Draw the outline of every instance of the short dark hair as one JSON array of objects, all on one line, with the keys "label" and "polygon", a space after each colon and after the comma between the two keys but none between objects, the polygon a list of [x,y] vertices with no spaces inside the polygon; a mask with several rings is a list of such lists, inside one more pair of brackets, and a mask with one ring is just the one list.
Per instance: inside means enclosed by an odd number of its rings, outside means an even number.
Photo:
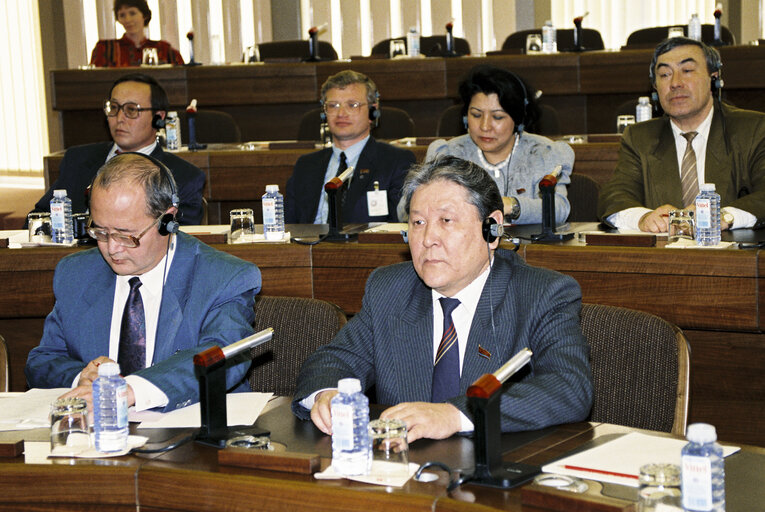
[{"label": "short dark hair", "polygon": [[705,57],[708,74],[717,73],[721,72],[722,64],[721,58],[719,52],[714,48],[702,42],[686,37],[675,37],[666,39],[657,45],[654,51],[649,70],[649,76],[651,85],[655,87],[656,77],[656,69],[658,57],[678,47],[683,46],[691,45],[699,47],[702,51]]},{"label": "short dark hair", "polygon": [[156,79],[148,75],[140,73],[131,73],[120,77],[114,81],[109,93],[110,98],[114,89],[119,84],[125,82],[137,82],[146,84],[150,86],[151,103],[151,107],[154,112],[161,111],[167,111],[169,107],[169,100],[166,92]]},{"label": "short dark hair", "polygon": [[425,163],[412,166],[405,179],[402,189],[405,211],[409,216],[411,199],[415,191],[420,187],[439,180],[450,181],[461,186],[466,190],[469,202],[477,208],[480,219],[483,220],[496,210],[503,212],[503,200],[497,185],[487,172],[479,166],[469,161],[453,156],[440,156],[440,157]]},{"label": "short dark hair", "polygon": [[152,158],[145,155],[133,153],[125,153],[113,157],[101,167],[93,181],[92,188],[108,188],[113,185],[119,185],[125,183],[132,183],[142,187],[146,198],[146,213],[151,217],[157,218],[167,211],[173,204],[174,191],[177,190],[173,175],[165,168],[164,172],[160,168],[160,164]]},{"label": "short dark hair", "polygon": [[134,7],[138,9],[143,15],[144,19],[144,26],[148,26],[151,19],[152,15],[150,8],[149,8],[146,0],[115,0],[113,9],[116,20],[117,18],[118,11],[124,7]]},{"label": "short dark hair", "polygon": [[472,97],[480,92],[486,95],[496,94],[501,107],[511,116],[518,132],[521,125],[525,127],[532,125],[540,117],[534,94],[531,94],[528,85],[517,75],[508,70],[488,65],[480,65],[471,69],[459,85],[458,92],[463,104],[463,115],[467,115],[468,110]]},{"label": "short dark hair", "polygon": [[363,74],[352,70],[343,70],[329,77],[323,84],[321,88],[321,101],[323,105],[326,100],[327,93],[331,89],[340,88],[344,88],[350,85],[358,83],[363,84],[367,90],[367,104],[372,105],[379,102],[379,94],[376,84],[370,78]]}]

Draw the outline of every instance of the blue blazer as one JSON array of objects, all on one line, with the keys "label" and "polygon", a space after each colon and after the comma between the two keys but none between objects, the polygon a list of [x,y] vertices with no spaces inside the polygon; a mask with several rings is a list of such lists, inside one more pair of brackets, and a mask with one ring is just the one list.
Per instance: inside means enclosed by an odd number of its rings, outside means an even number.
[{"label": "blue blazer", "polygon": [[[343,223],[398,222],[396,209],[401,196],[401,188],[409,168],[416,160],[414,154],[410,151],[377,141],[371,136],[360,154],[345,200],[343,211]],[[285,223],[312,224],[316,217],[323,188],[325,176],[332,154],[331,147],[299,157],[295,165],[292,176],[288,179],[285,194]],[[374,190],[374,181],[379,182],[379,190],[387,190],[388,216],[369,216],[366,192]]]},{"label": "blue blazer", "polygon": [[[505,386],[501,399],[502,431],[535,430],[551,425],[584,420],[588,415],[593,401],[588,344],[580,329],[581,291],[575,280],[552,271],[526,265],[515,253],[498,249],[492,269],[479,301],[467,340],[458,340],[467,343],[460,382],[460,395],[448,400],[472,419],[465,395],[468,387],[483,374],[493,372],[524,347],[528,347],[534,352],[529,369],[523,370]],[[433,318],[431,290],[418,277],[411,262],[376,269],[368,280],[361,310],[338,334],[330,344],[320,348],[306,360],[299,375],[292,408],[298,418],[309,419],[309,412],[298,402],[317,390],[336,387],[339,378],[358,377],[364,390],[375,386],[378,403],[392,405],[402,402],[430,401],[433,369]]]},{"label": "blue blazer", "polygon": [[[192,362],[193,355],[214,345],[226,346],[253,333],[254,298],[261,288],[261,275],[255,265],[214,249],[183,233],[176,235],[177,247],[163,291],[152,366],[134,373],[153,383],[168,396],[169,402],[163,411],[170,411],[198,401],[199,389]],[[109,340],[116,276],[96,248],[66,256],[56,267],[53,286],[56,302],[53,311],[47,316],[41,344],[30,351],[25,370],[28,386],[42,388],[69,387],[77,374],[94,358],[109,355]],[[227,388],[232,389],[241,385],[250,361],[244,361],[227,368]]]},{"label": "blue blazer", "polygon": [[[54,189],[65,189],[72,200],[72,213],[84,213],[87,209],[84,192],[91,183],[97,172],[105,162],[113,143],[107,142],[70,147],[66,152],[59,168],[59,176],[56,181],[35,205],[34,211],[50,211],[50,203]],[[201,224],[203,217],[202,197],[206,176],[200,169],[171,153],[163,151],[158,144],[150,155],[165,164],[172,173],[177,185],[180,202],[178,219],[180,224],[189,225]]]}]

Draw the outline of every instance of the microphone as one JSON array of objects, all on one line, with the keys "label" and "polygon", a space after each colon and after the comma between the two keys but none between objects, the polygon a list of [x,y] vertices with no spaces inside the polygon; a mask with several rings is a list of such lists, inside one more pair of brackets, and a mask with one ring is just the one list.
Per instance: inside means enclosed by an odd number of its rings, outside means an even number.
[{"label": "microphone", "polygon": [[544,191],[544,189],[554,188],[557,184],[557,179],[562,169],[562,165],[557,165],[552,172],[548,174],[543,177],[539,184],[540,191]]},{"label": "microphone", "polygon": [[453,24],[451,21],[446,24],[446,39],[445,37],[446,44],[446,48],[445,52],[446,56],[453,56],[456,54],[454,45],[453,30]]},{"label": "microphone", "polygon": [[231,358],[246,350],[254,348],[267,341],[271,340],[274,332],[274,328],[268,328],[222,348],[217,345],[195,355],[193,359],[194,366],[206,368],[210,368]]},{"label": "microphone", "polygon": [[317,36],[322,34],[327,31],[328,27],[328,23],[326,22],[321,25],[311,27],[308,32],[309,32],[309,36],[317,35]]},{"label": "microphone", "polygon": [[341,188],[343,184],[347,181],[354,171],[354,167],[348,167],[345,171],[338,176],[334,177],[325,184],[324,189],[326,192],[335,191]]},{"label": "microphone", "polygon": [[195,62],[194,49],[194,31],[190,30],[186,36],[189,42],[189,47],[190,59],[187,65],[192,66],[199,65],[199,63]]},{"label": "microphone", "polygon": [[468,397],[484,398],[488,399],[490,397],[501,388],[503,383],[529,362],[533,353],[529,348],[524,348],[514,356],[501,367],[492,374],[485,374],[477,379],[468,389],[466,393]]},{"label": "microphone", "polygon": [[581,51],[584,49],[582,40],[583,38],[582,22],[584,17],[585,17],[589,14],[588,10],[584,15],[576,17],[573,19],[575,25],[574,34],[574,51]]},{"label": "microphone", "polygon": [[715,9],[714,14],[715,21],[714,24],[714,33],[713,46],[723,46],[721,27],[722,3],[718,2]]}]

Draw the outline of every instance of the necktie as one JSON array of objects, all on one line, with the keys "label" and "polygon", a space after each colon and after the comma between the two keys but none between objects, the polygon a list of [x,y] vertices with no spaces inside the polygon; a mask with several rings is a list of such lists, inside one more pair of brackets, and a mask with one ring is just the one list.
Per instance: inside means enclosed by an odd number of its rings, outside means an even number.
[{"label": "necktie", "polygon": [[126,303],[122,319],[118,355],[118,361],[123,377],[145,367],[146,355],[146,330],[143,304],[139,288],[142,283],[138,277],[132,277],[129,282],[131,288]]},{"label": "necktie", "polygon": [[432,394],[431,402],[439,403],[459,395],[460,368],[459,363],[459,348],[457,335],[451,314],[461,302],[457,299],[443,297],[439,299],[443,312],[444,319],[443,324],[443,334],[436,354],[433,373]]},{"label": "necktie", "polygon": [[346,156],[344,152],[341,152],[340,156],[340,160],[337,172],[336,171],[336,176],[339,176],[348,168]]},{"label": "necktie", "polygon": [[696,154],[692,146],[693,139],[697,136],[697,132],[689,132],[681,134],[687,141],[687,146],[682,160],[681,171],[681,186],[683,203],[681,206],[684,208],[693,203],[699,191]]}]

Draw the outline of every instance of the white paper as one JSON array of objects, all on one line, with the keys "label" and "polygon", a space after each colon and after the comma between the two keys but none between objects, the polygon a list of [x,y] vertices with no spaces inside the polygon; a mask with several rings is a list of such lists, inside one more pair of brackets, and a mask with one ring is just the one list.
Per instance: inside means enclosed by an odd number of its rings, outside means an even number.
[{"label": "white paper", "polygon": [[[196,403],[189,406],[166,413],[156,413],[149,410],[150,414],[138,413],[131,413],[129,417],[130,421],[141,421],[139,428],[199,428],[201,421],[200,404]],[[227,418],[229,426],[240,425],[252,425],[273,395],[272,393],[245,392],[247,393],[231,393],[227,395]]]},{"label": "white paper", "polygon": [[70,390],[70,388],[40,389],[36,388],[23,393],[0,393],[0,431],[25,430],[37,428],[50,428],[49,414],[51,405],[56,399]]},{"label": "white paper", "polygon": [[[553,462],[542,467],[542,471],[634,487],[638,487],[639,468],[643,465],[651,463],[667,463],[681,465],[681,449],[687,442],[686,440],[655,436],[634,432],[625,435],[596,447]],[[725,458],[741,449],[739,447],[722,446]],[[587,468],[587,471],[571,469],[570,467]],[[632,475],[630,477],[616,475]]]},{"label": "white paper", "polygon": [[345,477],[335,472],[331,465],[322,472],[314,474],[314,478],[321,480],[341,479],[344,478],[351,480],[369,484],[380,485],[395,487],[402,487],[416,472],[419,467],[418,463],[408,463],[408,475],[392,475],[386,470],[388,466],[393,465],[398,466],[402,465],[383,461],[373,461],[371,472],[367,475],[349,476]]},{"label": "white paper", "polygon": [[375,216],[388,216],[387,190],[376,190],[367,192],[367,199],[368,213],[370,217]]}]

